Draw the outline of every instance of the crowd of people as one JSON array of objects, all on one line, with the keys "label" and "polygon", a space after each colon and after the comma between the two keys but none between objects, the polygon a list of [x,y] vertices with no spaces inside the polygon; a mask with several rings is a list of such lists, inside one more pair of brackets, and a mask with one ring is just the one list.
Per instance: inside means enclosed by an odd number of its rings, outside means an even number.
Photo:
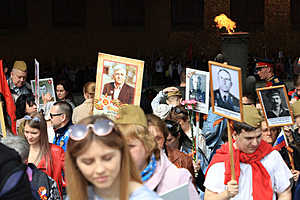
[{"label": "crowd of people", "polygon": [[[0,136],[0,199],[27,199],[68,199],[72,200],[93,199],[111,199],[132,200],[163,199],[165,194],[181,187],[186,187],[186,199],[195,200],[224,199],[283,200],[300,199],[300,100],[300,76],[295,76],[294,87],[288,92],[292,113],[281,107],[281,96],[275,91],[268,95],[274,110],[266,116],[280,116],[293,115],[294,125],[278,127],[270,127],[264,117],[256,95],[255,87],[249,87],[243,94],[241,109],[239,102],[230,92],[233,83],[230,74],[222,69],[218,73],[218,79],[222,82],[218,90],[213,91],[217,105],[223,106],[236,112],[243,110],[243,122],[227,119],[214,113],[210,104],[208,114],[201,114],[198,127],[190,111],[182,103],[185,97],[186,76],[185,71],[186,65],[175,59],[171,59],[167,68],[161,56],[154,64],[155,76],[149,76],[149,67],[145,67],[143,82],[148,81],[147,86],[158,83],[167,77],[171,82],[160,86],[161,90],[157,92],[153,89],[143,89],[140,106],[133,105],[133,88],[125,83],[126,71],[122,66],[115,67],[112,75],[115,82],[104,84],[103,95],[112,95],[113,99],[121,99],[121,105],[115,118],[104,115],[93,115],[93,110],[96,85],[95,81],[86,80],[82,88],[83,103],[75,102],[72,93],[72,85],[67,79],[54,77],[56,101],[48,94],[42,95],[42,106],[36,105],[35,98],[31,88],[26,80],[28,75],[27,64],[23,61],[15,61],[11,71],[7,78],[7,82],[16,107],[16,131],[12,129],[13,123],[4,105],[4,118],[7,135],[3,135],[3,127]],[[260,60],[255,65],[255,75],[263,81],[266,87],[286,84],[274,73],[275,66],[269,62]],[[188,93],[198,101],[202,101],[206,98],[203,91],[197,92],[196,87],[199,83],[197,79],[191,78],[192,85],[196,86]],[[232,131],[233,146],[233,163],[230,163],[231,156],[228,140],[228,129]],[[282,135],[285,136],[285,142],[281,142]],[[203,70],[209,69],[204,66]]]}]

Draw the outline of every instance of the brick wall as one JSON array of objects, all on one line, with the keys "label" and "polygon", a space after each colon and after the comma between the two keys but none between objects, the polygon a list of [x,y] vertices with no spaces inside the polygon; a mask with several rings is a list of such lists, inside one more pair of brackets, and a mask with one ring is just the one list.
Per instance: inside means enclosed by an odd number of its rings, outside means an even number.
[{"label": "brick wall", "polygon": [[[224,13],[230,16],[230,0],[213,0],[205,1],[204,10],[204,28],[192,32],[188,31],[173,31],[171,23],[170,1],[161,1],[157,0],[145,1],[146,10],[145,25],[144,29],[134,28],[127,28],[113,27],[111,23],[110,4],[110,0],[96,1],[87,1],[86,22],[85,27],[73,28],[62,27],[62,28],[53,27],[51,21],[52,17],[51,0],[38,1],[34,0],[27,0],[28,14],[28,27],[19,29],[0,30],[0,54],[9,60],[13,60],[17,57],[28,59],[36,57],[43,63],[55,65],[56,62],[75,63],[79,66],[90,63],[95,63],[97,59],[97,51],[131,57],[136,57],[140,55],[150,55],[154,49],[160,49],[164,52],[175,55],[182,55],[192,42],[193,46],[193,53],[196,54],[203,52],[207,55],[212,57],[216,55],[220,49],[220,32],[215,26],[213,20],[215,16]],[[266,47],[267,54],[277,53],[279,49],[284,51],[289,55],[296,56],[300,54],[300,35],[299,31],[293,31],[290,24],[290,0],[265,0],[265,26],[264,31],[260,32],[250,33],[249,48],[249,52],[255,55],[263,56],[265,52],[264,47]]]}]

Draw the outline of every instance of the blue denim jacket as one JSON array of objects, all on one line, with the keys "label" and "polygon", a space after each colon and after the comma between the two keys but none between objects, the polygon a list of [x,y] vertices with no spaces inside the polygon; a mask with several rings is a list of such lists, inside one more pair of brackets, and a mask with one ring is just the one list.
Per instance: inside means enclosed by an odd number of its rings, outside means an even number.
[{"label": "blue denim jacket", "polygon": [[221,119],[222,117],[212,112],[212,108],[209,109],[207,120],[203,123],[202,135],[203,134],[206,140],[207,152],[207,156],[208,162],[206,166],[203,166],[202,171],[203,169],[203,173],[205,173],[209,162],[210,162],[217,149],[219,149],[222,144],[224,143],[221,137],[222,136],[222,132],[226,129],[227,125],[227,119],[225,119],[218,124],[214,126],[213,125],[215,121]]}]

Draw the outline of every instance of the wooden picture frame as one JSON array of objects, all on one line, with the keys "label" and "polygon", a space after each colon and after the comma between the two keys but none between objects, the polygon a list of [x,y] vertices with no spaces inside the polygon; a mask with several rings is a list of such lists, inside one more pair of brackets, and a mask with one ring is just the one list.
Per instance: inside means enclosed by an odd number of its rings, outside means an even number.
[{"label": "wooden picture frame", "polygon": [[[290,125],[294,124],[293,112],[292,111],[289,102],[286,89],[284,85],[278,85],[280,86],[275,86],[269,87],[259,88],[256,90],[263,113],[268,126],[269,127],[283,126]],[[278,109],[273,108],[275,107],[279,107],[277,106],[281,107]],[[277,109],[280,112],[276,112]]]},{"label": "wooden picture frame", "polygon": [[[93,114],[105,114],[112,118],[114,118],[116,115],[120,106],[126,104],[131,104],[138,105],[140,104],[142,84],[144,61],[127,58],[103,53],[99,53],[98,56],[96,84],[95,96]],[[117,82],[123,82],[119,89],[115,87]]]},{"label": "wooden picture frame", "polygon": [[208,114],[209,104],[209,79],[209,72],[202,71],[189,68],[186,68],[186,86],[185,99],[188,100],[195,100],[198,102],[194,111],[199,112],[206,114]]},{"label": "wooden picture frame", "polygon": [[241,68],[233,66],[212,61],[209,61],[210,82],[211,100],[212,109],[213,113],[214,113],[229,119],[241,122],[243,122],[242,96],[242,79]]}]

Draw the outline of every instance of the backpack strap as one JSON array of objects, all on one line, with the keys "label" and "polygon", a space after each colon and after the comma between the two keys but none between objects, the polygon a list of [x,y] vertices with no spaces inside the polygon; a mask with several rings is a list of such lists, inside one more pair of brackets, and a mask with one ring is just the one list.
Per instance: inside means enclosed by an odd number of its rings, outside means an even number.
[{"label": "backpack strap", "polygon": [[17,185],[21,178],[24,174],[24,166],[19,166],[21,167],[17,167],[12,173],[7,176],[1,184],[0,187],[0,197],[2,196],[11,190]]}]

